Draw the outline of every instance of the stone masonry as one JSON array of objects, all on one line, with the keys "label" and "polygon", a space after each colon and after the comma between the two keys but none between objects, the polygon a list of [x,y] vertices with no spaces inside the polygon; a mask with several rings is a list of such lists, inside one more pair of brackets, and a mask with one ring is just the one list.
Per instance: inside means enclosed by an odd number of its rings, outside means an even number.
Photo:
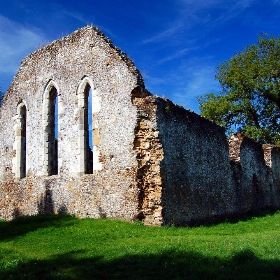
[{"label": "stone masonry", "polygon": [[88,25],[59,40],[55,41],[31,54],[24,59],[5,97],[0,113],[0,151],[1,155],[0,170],[0,218],[9,220],[21,215],[35,215],[39,213],[68,213],[81,217],[101,218],[106,217],[132,221],[138,219],[149,225],[186,225],[214,218],[271,208],[276,209],[280,207],[280,150],[272,145],[261,145],[239,134],[234,135],[227,140],[223,129],[212,122],[169,101],[151,94],[146,89],[141,75],[129,58],[95,27]]}]

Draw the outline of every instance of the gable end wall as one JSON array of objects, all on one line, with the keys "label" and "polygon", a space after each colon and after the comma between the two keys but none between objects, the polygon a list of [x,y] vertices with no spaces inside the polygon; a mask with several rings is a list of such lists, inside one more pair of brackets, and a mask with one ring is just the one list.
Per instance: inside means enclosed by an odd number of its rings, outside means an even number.
[{"label": "gable end wall", "polygon": [[[131,94],[134,89],[144,87],[141,75],[126,55],[112,45],[111,41],[95,28],[89,26],[81,29],[33,53],[24,59],[7,93],[1,109],[0,142],[1,161],[0,166],[0,210],[0,218],[10,219],[18,215],[29,215],[48,212],[54,213],[67,212],[82,217],[112,217],[127,220],[133,220],[138,214],[138,187],[135,181],[137,169],[137,161],[133,147],[134,139],[134,130],[137,124],[137,107],[131,103]],[[80,117],[79,112],[79,86],[85,77],[90,81],[100,106],[98,110],[94,107],[93,114],[94,133],[93,140],[98,150],[98,160],[102,168],[90,174],[79,174],[80,155],[79,144]],[[43,105],[46,100],[45,93],[49,84],[56,88],[58,96],[58,175],[47,176],[44,167],[44,163],[47,152],[44,145],[48,138],[45,133],[46,111]],[[27,110],[27,129],[26,133],[27,153],[27,174],[26,178],[18,180],[13,172],[13,160],[15,156],[15,132],[14,128],[17,111],[17,107],[20,102],[25,102]]]}]

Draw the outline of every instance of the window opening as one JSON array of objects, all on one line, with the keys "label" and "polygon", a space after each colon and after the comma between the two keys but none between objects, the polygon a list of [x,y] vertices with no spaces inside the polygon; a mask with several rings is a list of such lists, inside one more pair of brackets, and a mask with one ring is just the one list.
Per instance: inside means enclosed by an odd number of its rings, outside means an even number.
[{"label": "window opening", "polygon": [[92,90],[88,83],[85,89],[85,105],[84,120],[85,140],[85,173],[88,174],[92,174],[93,172],[93,139],[92,134],[93,136],[92,121]]},{"label": "window opening", "polygon": [[21,139],[18,139],[19,148],[17,152],[18,154],[18,178],[22,178],[26,177],[26,113],[26,106],[24,105],[20,105],[19,110],[20,123],[19,138]]},{"label": "window opening", "polygon": [[78,175],[89,174],[93,174],[94,170],[102,170],[102,165],[99,161],[100,157],[100,153],[99,149],[100,141],[99,128],[97,118],[97,113],[101,110],[100,101],[100,96],[99,98],[98,93],[94,87],[92,81],[88,77],[84,77],[81,82],[78,88],[78,106],[79,110],[77,111],[79,115],[78,150]]},{"label": "window opening", "polygon": [[57,125],[58,117],[57,113],[58,109],[58,104],[57,89],[53,88],[50,93],[50,120],[51,120],[49,125],[50,125],[51,130],[50,135],[50,141],[49,152],[50,175],[57,175],[58,173],[58,138],[56,137],[58,133],[58,123]]},{"label": "window opening", "polygon": [[58,97],[56,94],[55,103],[55,112],[54,117],[55,115],[55,123],[54,121],[55,129],[55,138],[57,141],[58,137]]},{"label": "window opening", "polygon": [[58,173],[58,98],[57,91],[55,87],[53,87],[50,92],[49,95],[49,100],[47,126],[47,152],[48,157],[47,161],[48,167],[48,175],[57,175]]},{"label": "window opening", "polygon": [[21,125],[21,152],[20,169],[20,178],[22,178],[26,177],[26,109],[25,104],[23,107],[22,105],[20,109]]}]

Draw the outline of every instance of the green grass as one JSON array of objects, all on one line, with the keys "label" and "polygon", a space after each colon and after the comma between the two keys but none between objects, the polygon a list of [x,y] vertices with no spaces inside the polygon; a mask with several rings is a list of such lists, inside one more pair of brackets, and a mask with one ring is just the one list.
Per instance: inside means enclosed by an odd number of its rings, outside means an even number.
[{"label": "green grass", "polygon": [[20,218],[11,222],[0,221],[0,279],[133,279],[259,279],[280,279],[280,212],[252,218],[245,221],[221,223],[217,225],[188,228],[164,227],[148,227],[138,223],[133,224],[114,220],[104,219],[97,220],[87,219],[78,219],[70,216],[56,215],[46,215]]}]

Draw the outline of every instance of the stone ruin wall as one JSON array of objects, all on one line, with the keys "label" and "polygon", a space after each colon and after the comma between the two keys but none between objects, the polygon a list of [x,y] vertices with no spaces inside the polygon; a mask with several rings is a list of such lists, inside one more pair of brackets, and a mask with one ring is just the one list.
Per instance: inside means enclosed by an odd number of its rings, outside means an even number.
[{"label": "stone ruin wall", "polygon": [[[135,88],[143,92],[143,82],[140,74],[131,61],[120,50],[116,49],[106,37],[96,29],[92,27],[86,27],[33,53],[23,60],[18,72],[7,93],[1,109],[0,144],[1,159],[0,166],[0,210],[0,219],[10,219],[19,215],[29,215],[46,212],[67,212],[82,217],[113,217],[126,220],[133,220],[138,214],[138,193],[136,177],[138,163],[133,149],[135,136],[134,131],[137,124],[137,111],[131,100],[131,93]],[[100,102],[101,109],[93,114],[95,129],[99,134],[93,138],[99,148],[99,160],[103,170],[94,170],[92,174],[78,175],[79,160],[79,108],[77,91],[82,80],[85,76],[91,81]],[[58,147],[58,175],[47,176],[43,174],[44,168],[44,132],[42,126],[44,122],[44,92],[50,81],[57,87],[58,95],[58,120],[59,124]],[[19,180],[15,179],[13,168],[13,158],[15,158],[15,117],[17,113],[17,105],[23,101],[27,108],[27,129],[26,133],[27,151],[27,177]]]},{"label": "stone ruin wall", "polygon": [[183,225],[200,223],[213,218],[225,218],[231,215],[240,215],[255,212],[264,209],[279,209],[280,205],[280,149],[271,145],[262,145],[240,134],[231,135],[230,140],[226,138],[224,129],[200,116],[172,103],[171,101],[158,98],[156,102],[159,136],[164,152],[164,156],[161,162],[163,224]]},{"label": "stone ruin wall", "polygon": [[134,148],[136,152],[136,157],[138,162],[137,177],[136,177],[139,195],[138,208],[139,210],[138,219],[143,220],[146,225],[160,225],[164,224],[162,209],[162,188],[161,163],[164,157],[164,153],[161,141],[160,142],[157,114],[157,102],[156,104],[157,97],[151,95],[144,98],[140,96],[133,96],[133,103],[138,107],[138,122],[135,131],[135,135]]},{"label": "stone ruin wall", "polygon": [[242,213],[250,211],[256,211],[260,209],[272,208],[274,209],[279,208],[280,204],[279,172],[280,162],[280,149],[271,145],[261,145],[253,140],[241,134],[233,134],[229,140],[229,144],[231,163],[233,178],[233,184],[235,192],[235,204],[236,212]]},{"label": "stone ruin wall", "polygon": [[161,164],[161,173],[163,181],[163,187],[162,198],[164,223],[179,225],[190,224],[196,221],[202,221],[214,216],[221,216],[232,211],[232,201],[234,197],[234,193],[232,187],[227,140],[223,129],[220,127],[196,114],[174,104],[168,100],[157,99],[158,106],[157,111],[159,127],[159,136],[163,146],[164,154],[164,158]]},{"label": "stone ruin wall", "polygon": [[[238,134],[231,137],[228,141],[222,128],[192,112],[175,105],[171,101],[152,95],[145,90],[141,75],[124,53],[114,47],[111,41],[94,27],[85,27],[35,52],[23,60],[20,68],[6,96],[1,109],[0,136],[0,151],[1,155],[0,170],[0,219],[11,219],[19,215],[31,215],[48,212],[53,213],[66,212],[82,217],[98,218],[103,217],[116,218],[129,221],[139,219],[150,225],[181,225],[192,224],[216,217],[223,217],[233,214],[240,214],[267,208],[280,208],[280,149],[270,145],[262,147],[252,140]],[[98,149],[98,168],[91,174],[79,174],[80,167],[79,132],[80,101],[79,88],[84,79],[89,82],[95,93],[97,108],[93,113],[95,129],[93,141]],[[58,96],[59,134],[58,139],[58,175],[44,176],[45,135],[42,125],[45,121],[44,93],[48,86],[57,86]],[[15,154],[15,127],[18,116],[17,107],[23,101],[27,109],[27,177],[17,180],[13,169]]]}]

